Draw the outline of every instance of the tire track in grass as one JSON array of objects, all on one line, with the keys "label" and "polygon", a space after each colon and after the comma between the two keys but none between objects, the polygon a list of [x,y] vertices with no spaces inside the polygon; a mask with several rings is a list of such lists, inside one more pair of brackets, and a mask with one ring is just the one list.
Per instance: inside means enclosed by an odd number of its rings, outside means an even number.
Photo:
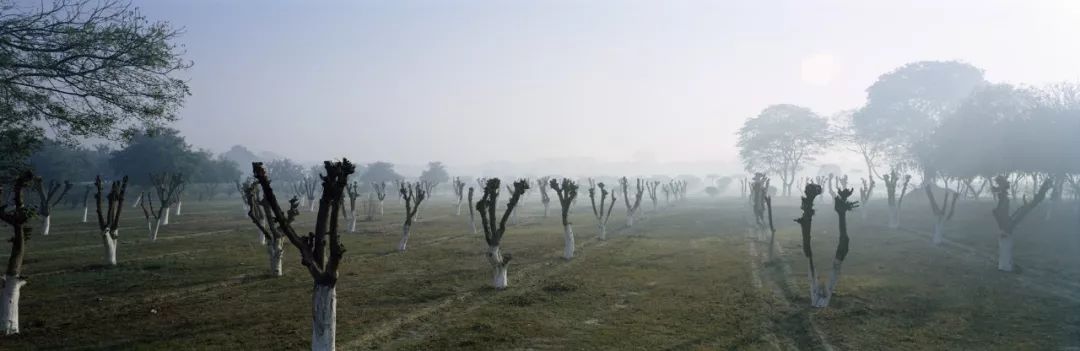
[{"label": "tire track in grass", "polygon": [[[1022,269],[1023,273],[1013,272],[1012,277],[1024,285],[1035,289],[1041,292],[1076,303],[1080,303],[1080,284],[1059,277],[1055,277],[1053,273],[1039,267],[1015,265]],[[943,244],[939,247],[955,253],[966,254],[966,256],[989,264],[989,266],[996,270],[997,259],[995,255],[965,244],[957,242],[947,238],[943,238]],[[900,228],[901,231],[918,235],[928,240],[932,239],[932,234],[928,232],[909,228]]]},{"label": "tire track in grass", "polygon": [[[375,347],[379,341],[387,339],[407,325],[419,320],[442,312],[475,296],[481,296],[481,301],[473,301],[464,313],[472,312],[498,298],[500,294],[478,295],[481,290],[473,289],[443,298],[436,302],[407,313],[368,330],[363,334],[348,342],[342,344],[343,349],[349,350]],[[538,289],[540,282],[568,269],[587,256],[579,256],[572,260],[563,262],[542,274],[536,274],[540,269],[552,265],[551,261],[545,260],[534,262],[515,270],[515,275],[522,278],[516,278],[515,291],[528,291]],[[578,241],[574,251],[580,251],[588,247],[606,245],[608,241],[602,241],[595,237],[588,240]],[[623,225],[607,233],[618,234],[629,231],[634,228]],[[637,224],[646,223],[649,217],[642,215],[635,220]],[[529,221],[519,221],[518,225],[525,225]]]},{"label": "tire track in grass", "polygon": [[[162,254],[151,256],[128,259],[118,261],[118,265],[135,262],[162,258],[174,256],[188,255],[189,254],[208,251],[208,249],[197,249],[193,250],[187,250]],[[94,268],[102,268],[107,269],[111,267],[103,265],[95,265],[79,268],[64,269],[28,274],[27,277],[32,278],[68,273],[90,271]]]},{"label": "tire track in grass", "polygon": [[[796,284],[791,278],[791,269],[789,264],[783,260],[784,254],[782,245],[777,241],[774,247],[775,255],[773,261],[768,261],[769,248],[762,249],[758,246],[753,238],[748,238],[749,244],[752,250],[751,259],[755,261],[762,260],[754,266],[763,268],[757,274],[768,277],[767,281],[773,294],[777,296],[781,306],[790,311],[778,324],[774,318],[774,330],[781,332],[785,339],[789,340],[796,350],[806,346],[815,349],[830,351],[835,350],[834,346],[829,343],[827,337],[821,330],[814,318],[812,307],[795,305],[792,301],[797,301]],[[794,336],[790,331],[795,331]]]}]

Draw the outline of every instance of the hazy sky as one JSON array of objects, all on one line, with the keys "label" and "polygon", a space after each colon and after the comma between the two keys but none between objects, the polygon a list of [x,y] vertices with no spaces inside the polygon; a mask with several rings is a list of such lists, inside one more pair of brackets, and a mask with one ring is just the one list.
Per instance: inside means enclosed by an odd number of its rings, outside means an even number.
[{"label": "hazy sky", "polygon": [[237,143],[303,160],[316,160],[345,155],[362,160],[384,159],[411,164],[439,160],[454,163],[586,156],[616,160],[647,159],[670,161],[736,161],[734,133],[745,119],[772,103],[795,103],[825,115],[861,105],[865,89],[881,74],[913,60],[964,60],[986,70],[989,80],[1033,84],[1080,79],[1080,0],[1024,1],[381,1],[273,1],[141,0],[135,2],[149,18],[164,20],[187,29],[181,40],[195,64],[187,74],[193,91],[177,125],[192,144],[220,152]]}]

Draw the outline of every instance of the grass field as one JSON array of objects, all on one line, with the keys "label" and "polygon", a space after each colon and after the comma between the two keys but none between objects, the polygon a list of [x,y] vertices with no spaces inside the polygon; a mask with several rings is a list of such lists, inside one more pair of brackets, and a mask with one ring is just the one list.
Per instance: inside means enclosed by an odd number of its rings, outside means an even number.
[{"label": "grass field", "polygon": [[[907,199],[902,230],[887,230],[882,199],[856,211],[869,211],[867,221],[857,213],[850,216],[851,249],[832,306],[823,310],[809,308],[806,262],[802,255],[795,199],[778,199],[775,207],[780,256],[769,262],[767,243],[754,242],[748,233],[749,211],[742,200],[696,198],[652,211],[650,206],[633,228],[624,228],[621,205],[612,217],[607,241],[596,241],[597,231],[585,197],[572,216],[579,247],[575,260],[563,261],[561,229],[555,208],[546,219],[535,194],[503,240],[503,249],[513,254],[507,291],[490,289],[491,273],[481,235],[470,234],[467,215],[456,217],[450,199],[437,199],[424,208],[424,220],[414,226],[408,253],[394,253],[403,215],[395,200],[386,201],[387,215],[359,225],[358,233],[344,234],[346,252],[338,288],[338,347],[343,349],[660,350],[829,350],[907,349],[912,350],[1055,350],[1080,348],[1080,235],[1071,206],[1049,222],[1034,214],[1017,230],[1017,274],[996,271],[996,233],[987,202],[963,200],[940,248],[929,244],[932,219],[924,199]],[[2,350],[109,349],[181,350],[190,349],[271,350],[309,347],[311,279],[300,264],[295,249],[287,246],[284,277],[269,278],[267,257],[250,222],[242,214],[239,199],[184,203],[184,213],[162,229],[158,241],[150,242],[140,211],[126,207],[121,225],[118,267],[104,267],[104,249],[94,224],[79,223],[81,210],[63,210],[54,215],[51,236],[32,236],[26,260],[27,286],[22,290],[21,335],[0,339]],[[833,256],[837,219],[829,203],[819,201],[813,248],[821,261]],[[299,221],[308,228],[313,214],[303,213]]]}]

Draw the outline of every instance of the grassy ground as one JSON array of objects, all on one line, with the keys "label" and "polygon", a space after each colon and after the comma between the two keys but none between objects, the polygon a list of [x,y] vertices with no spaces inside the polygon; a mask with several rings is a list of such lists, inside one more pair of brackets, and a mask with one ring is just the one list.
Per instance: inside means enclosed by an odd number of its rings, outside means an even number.
[{"label": "grassy ground", "polygon": [[[934,248],[929,242],[929,210],[915,199],[906,200],[903,231],[884,228],[885,210],[872,203],[867,221],[851,215],[852,247],[832,306],[824,311],[808,308],[805,259],[801,253],[794,200],[777,200],[776,219],[781,254],[770,262],[766,245],[747,236],[746,206],[736,199],[697,199],[650,211],[633,228],[624,228],[621,206],[611,218],[608,241],[597,241],[595,222],[584,198],[572,217],[578,240],[578,258],[562,260],[562,235],[556,208],[545,219],[535,194],[504,239],[503,248],[513,254],[508,291],[490,290],[491,273],[481,235],[470,234],[467,216],[457,217],[448,199],[436,200],[424,209],[425,220],[415,225],[408,253],[394,253],[403,213],[394,199],[386,202],[387,214],[344,236],[347,253],[338,287],[338,345],[344,349],[521,349],[703,350],[724,349],[1057,349],[1080,346],[1080,292],[1073,284],[1078,271],[1075,217],[1062,215],[1048,222],[1034,215],[1018,231],[1016,261],[1022,273],[999,273],[987,255],[997,252],[988,203],[962,202],[947,234],[950,244]],[[63,210],[53,217],[53,235],[32,237],[26,263],[29,284],[22,290],[22,335],[0,339],[0,349],[163,349],[304,349],[309,344],[311,279],[288,247],[284,278],[269,278],[266,255],[237,201],[189,202],[152,243],[139,210],[126,208],[122,222],[119,267],[103,267],[104,250],[94,225],[78,223],[82,210]],[[820,262],[828,262],[835,248],[836,218],[829,205],[820,202],[813,246]]]}]

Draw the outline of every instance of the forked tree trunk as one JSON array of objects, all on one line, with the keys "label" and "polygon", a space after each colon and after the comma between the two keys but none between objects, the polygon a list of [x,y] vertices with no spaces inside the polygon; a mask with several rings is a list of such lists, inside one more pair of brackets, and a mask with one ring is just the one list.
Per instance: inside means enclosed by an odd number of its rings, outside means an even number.
[{"label": "forked tree trunk", "polygon": [[1014,246],[1012,234],[1004,231],[1000,231],[998,243],[999,248],[998,269],[1002,271],[1011,272],[1013,271],[1013,248]]},{"label": "forked tree trunk", "polygon": [[14,275],[5,275],[2,282],[3,286],[2,291],[0,291],[0,329],[6,335],[19,334],[19,300],[21,288],[26,284],[25,280]]},{"label": "forked tree trunk", "polygon": [[403,234],[398,246],[398,252],[402,252],[406,251],[408,238],[409,240],[411,225],[409,224],[403,224]]},{"label": "forked tree trunk", "polygon": [[499,246],[489,246],[489,257],[494,269],[493,282],[493,287],[497,289],[505,289],[508,285],[508,279],[507,274],[509,262],[503,259]]},{"label": "forked tree trunk", "polygon": [[157,220],[151,231],[151,233],[150,237],[151,241],[156,241],[160,228],[163,224],[164,221],[167,220],[167,216],[164,218],[160,218],[162,219]]},{"label": "forked tree trunk", "polygon": [[575,240],[574,235],[571,224],[564,224],[564,253],[563,257],[568,260],[574,258],[575,246]]},{"label": "forked tree trunk", "polygon": [[284,251],[283,246],[284,238],[272,239],[266,246],[269,260],[271,275],[277,277],[283,276],[283,261]]},{"label": "forked tree trunk", "polygon": [[103,231],[102,236],[106,252],[106,257],[107,263],[111,266],[117,266],[117,249],[118,239],[113,239],[113,235],[114,236],[118,237],[118,229],[111,236],[109,230]]},{"label": "forked tree trunk", "polygon": [[316,211],[316,207],[317,201],[314,201],[314,199],[310,199],[309,197],[309,204],[310,202],[309,208],[309,212],[314,212]]},{"label": "forked tree trunk", "polygon": [[43,218],[42,231],[42,235],[49,235],[51,226],[51,215],[45,215]]},{"label": "forked tree trunk", "polygon": [[336,296],[336,287],[324,285],[316,283],[314,287],[312,303],[313,316],[312,335],[312,351],[328,351],[335,350],[336,346],[336,305],[337,301]]}]

